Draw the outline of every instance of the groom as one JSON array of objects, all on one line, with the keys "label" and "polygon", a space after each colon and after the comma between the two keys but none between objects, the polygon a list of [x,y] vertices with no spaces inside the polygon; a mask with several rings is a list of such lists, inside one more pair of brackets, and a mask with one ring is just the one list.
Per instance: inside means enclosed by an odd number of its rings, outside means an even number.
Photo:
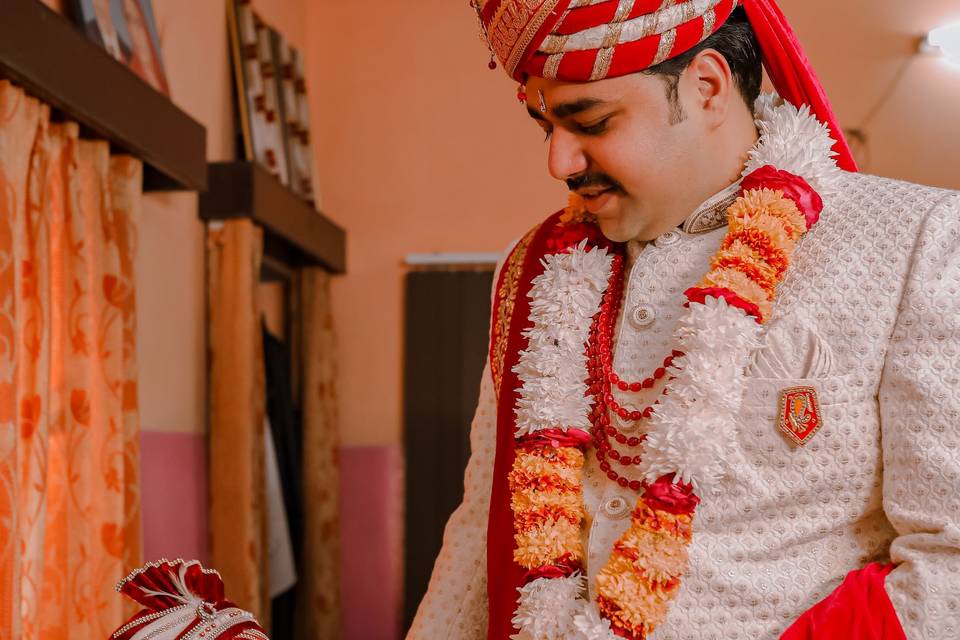
[{"label": "groom", "polygon": [[[858,173],[827,99],[786,20],[771,0],[474,0],[492,55],[520,85],[518,96],[549,141],[548,171],[572,190],[571,203],[518,240],[497,272],[489,356],[472,433],[464,503],[450,518],[430,585],[408,639],[821,638],[885,639],[957,637],[960,628],[960,195]],[[760,97],[762,61],[780,95]]]}]

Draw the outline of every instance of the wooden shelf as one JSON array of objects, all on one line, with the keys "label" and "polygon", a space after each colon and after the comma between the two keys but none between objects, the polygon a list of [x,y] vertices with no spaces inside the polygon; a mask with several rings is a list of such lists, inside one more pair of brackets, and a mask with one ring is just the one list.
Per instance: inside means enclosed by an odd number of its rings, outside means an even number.
[{"label": "wooden shelf", "polygon": [[206,129],[172,103],[169,98],[151,87],[131,70],[92,41],[74,24],[37,0],[5,0],[2,4],[3,15],[0,19],[0,75],[14,81],[32,95],[48,103],[66,118],[78,122],[85,131],[110,142],[116,151],[131,154],[144,161],[144,189],[149,191],[164,190],[199,190],[206,186]]},{"label": "wooden shelf", "polygon": [[208,165],[208,189],[199,196],[199,213],[201,218],[208,221],[241,218],[250,218],[265,229],[264,248],[265,255],[289,266],[321,265],[333,273],[341,274],[345,272],[346,258],[346,232],[283,185],[267,171],[253,162],[216,162]]}]

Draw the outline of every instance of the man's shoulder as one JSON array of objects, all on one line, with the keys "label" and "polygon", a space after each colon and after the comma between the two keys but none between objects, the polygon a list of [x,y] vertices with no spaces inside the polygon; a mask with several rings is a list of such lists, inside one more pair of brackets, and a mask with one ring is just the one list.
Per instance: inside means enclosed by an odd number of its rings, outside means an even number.
[{"label": "man's shoulder", "polygon": [[846,212],[853,210],[861,210],[867,215],[894,215],[922,216],[935,207],[941,205],[956,207],[960,205],[960,191],[948,189],[863,173],[843,172],[838,184],[835,206]]},{"label": "man's shoulder", "polygon": [[947,189],[862,173],[844,173],[836,183],[835,195],[827,200],[823,218],[823,232],[833,236],[847,237],[853,241],[858,238],[869,239],[869,244],[912,246],[911,238],[915,238],[928,223],[941,224],[960,218],[960,192]]}]

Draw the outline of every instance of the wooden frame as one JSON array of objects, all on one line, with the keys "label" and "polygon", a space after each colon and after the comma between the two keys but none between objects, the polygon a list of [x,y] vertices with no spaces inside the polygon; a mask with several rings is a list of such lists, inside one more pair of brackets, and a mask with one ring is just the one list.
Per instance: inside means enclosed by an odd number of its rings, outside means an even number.
[{"label": "wooden frame", "polygon": [[199,190],[206,186],[206,129],[91,40],[68,20],[37,0],[6,0],[3,4],[3,16],[0,22],[0,74],[21,86],[30,94],[48,103],[66,117],[79,123],[85,133],[108,140],[116,151],[132,154],[144,161],[144,190]]}]

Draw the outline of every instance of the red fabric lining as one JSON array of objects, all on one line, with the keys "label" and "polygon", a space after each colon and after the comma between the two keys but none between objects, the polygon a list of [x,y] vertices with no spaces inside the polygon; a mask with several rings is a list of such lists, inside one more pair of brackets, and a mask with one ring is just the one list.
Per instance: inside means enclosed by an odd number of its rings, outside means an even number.
[{"label": "red fabric lining", "polygon": [[528,247],[515,295],[513,314],[508,332],[508,341],[503,365],[500,392],[497,402],[497,422],[496,449],[487,532],[487,572],[489,617],[488,640],[507,640],[515,631],[511,622],[518,597],[517,589],[523,585],[525,571],[512,560],[515,544],[508,478],[515,456],[515,409],[520,383],[513,369],[517,362],[519,353],[527,345],[522,331],[530,326],[528,294],[533,278],[543,270],[540,261],[545,252],[546,241],[556,229],[562,210],[549,217],[534,235]]},{"label": "red fabric lining", "polygon": [[841,585],[828,596],[806,612],[781,636],[781,640],[906,640],[904,632],[884,586],[886,576],[896,567],[892,564],[872,563],[860,570],[849,573]]}]

